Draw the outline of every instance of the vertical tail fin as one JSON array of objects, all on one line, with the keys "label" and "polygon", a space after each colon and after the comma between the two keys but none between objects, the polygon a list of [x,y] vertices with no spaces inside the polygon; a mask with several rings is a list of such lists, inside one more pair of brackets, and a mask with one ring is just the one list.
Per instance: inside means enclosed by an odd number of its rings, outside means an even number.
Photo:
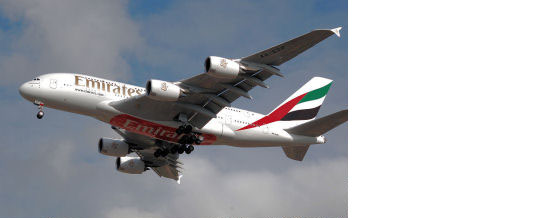
[{"label": "vertical tail fin", "polygon": [[283,128],[287,128],[301,124],[311,120],[315,118],[332,84],[332,80],[320,77],[314,77],[304,85],[266,116],[238,130],[242,130],[264,125],[275,122],[277,122],[277,126]]},{"label": "vertical tail fin", "polygon": [[299,89],[271,112],[272,113],[285,107],[290,108],[288,112],[281,120],[289,121],[290,120],[309,120],[315,118],[319,109],[322,104],[327,93],[329,89],[332,84],[332,80],[320,77],[314,77]]}]

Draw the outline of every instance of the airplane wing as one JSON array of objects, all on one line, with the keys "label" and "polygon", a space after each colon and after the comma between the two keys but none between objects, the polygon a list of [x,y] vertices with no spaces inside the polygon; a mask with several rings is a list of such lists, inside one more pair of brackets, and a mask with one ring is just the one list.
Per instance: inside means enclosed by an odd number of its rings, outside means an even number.
[{"label": "airplane wing", "polygon": [[179,154],[174,154],[170,153],[165,157],[155,157],[153,154],[157,147],[155,144],[156,143],[154,139],[141,135],[123,130],[124,129],[113,128],[117,133],[123,137],[126,142],[132,144],[135,149],[133,150],[142,160],[150,165],[150,169],[152,169],[155,173],[161,177],[164,177],[176,180],[179,184],[179,180],[181,177],[181,171],[180,171],[182,163],[178,162]]},{"label": "airplane wing", "polygon": [[180,112],[187,116],[189,123],[197,128],[201,128],[213,118],[215,118],[217,113],[225,107],[230,106],[232,102],[241,97],[252,99],[249,93],[250,90],[257,86],[268,88],[268,86],[263,82],[273,75],[283,76],[278,69],[272,66],[277,66],[293,58],[299,54],[315,45],[333,34],[339,35],[340,27],[333,29],[316,30],[258,53],[239,59],[223,59],[221,66],[226,69],[227,63],[223,61],[230,61],[238,66],[239,75],[231,78],[215,76],[206,72],[187,79],[182,80],[172,83],[187,91],[185,95],[175,102],[160,101],[149,98],[145,94],[126,99],[119,101],[108,103],[113,107],[120,111],[147,119],[151,120],[166,121],[176,120]]},{"label": "airplane wing", "polygon": [[339,30],[340,31],[341,27],[331,29],[325,29],[315,30],[296,38],[270,48],[259,52],[249,56],[242,58],[242,60],[247,61],[269,65],[278,66],[291,59],[325,39],[335,33],[339,38],[340,36]]}]

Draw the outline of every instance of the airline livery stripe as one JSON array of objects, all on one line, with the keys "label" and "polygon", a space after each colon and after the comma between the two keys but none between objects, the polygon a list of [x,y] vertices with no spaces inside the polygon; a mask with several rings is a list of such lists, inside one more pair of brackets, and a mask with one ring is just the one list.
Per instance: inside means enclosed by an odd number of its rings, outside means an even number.
[{"label": "airline livery stripe", "polygon": [[239,129],[236,131],[239,131],[251,128],[257,127],[274,122],[278,121],[286,115],[306,94],[303,94],[287,102],[268,115],[258,120],[253,123]]},{"label": "airline livery stripe", "polygon": [[302,120],[307,120],[315,118],[315,117],[320,109],[320,106],[317,106],[319,107],[309,109],[301,110],[290,112],[284,116],[281,120],[282,121]]},{"label": "airline livery stripe", "polygon": [[302,99],[299,103],[301,103],[317,99],[324,97],[327,93],[332,83],[332,82],[325,86],[315,90],[308,92]]},{"label": "airline livery stripe", "polygon": [[281,105],[269,114],[266,116],[252,123],[237,130],[238,131],[244,130],[261,126],[274,122],[281,120],[289,121],[294,120],[305,120],[314,118],[317,114],[320,108],[320,105],[314,108],[308,109],[298,110],[290,112],[295,106],[301,103],[307,102],[323,98],[327,93],[332,83],[332,82],[320,88],[314,90],[295,97]]},{"label": "airline livery stripe", "polygon": [[326,96],[315,100],[313,100],[306,102],[298,104],[293,108],[288,112],[291,112],[301,110],[314,108],[319,106],[322,105],[323,102],[326,97]]}]

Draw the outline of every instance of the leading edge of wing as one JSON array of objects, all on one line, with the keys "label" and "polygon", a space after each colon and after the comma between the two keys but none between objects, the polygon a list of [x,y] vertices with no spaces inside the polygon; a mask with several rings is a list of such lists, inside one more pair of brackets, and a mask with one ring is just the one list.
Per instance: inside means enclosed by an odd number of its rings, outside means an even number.
[{"label": "leading edge of wing", "polygon": [[317,44],[330,36],[334,34],[340,38],[340,30],[343,28],[341,27],[330,29],[317,29],[298,37],[272,47],[268,49],[264,50],[243,58],[241,60],[268,65],[277,66],[282,64],[293,58]]}]

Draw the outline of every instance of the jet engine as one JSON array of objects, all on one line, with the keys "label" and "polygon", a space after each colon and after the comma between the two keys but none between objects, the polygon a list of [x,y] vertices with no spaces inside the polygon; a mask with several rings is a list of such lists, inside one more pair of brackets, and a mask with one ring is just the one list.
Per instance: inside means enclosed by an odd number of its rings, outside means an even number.
[{"label": "jet engine", "polygon": [[240,64],[236,62],[229,59],[213,56],[209,56],[205,61],[205,70],[207,74],[213,76],[213,77],[222,78],[232,79],[237,77],[240,71]]},{"label": "jet engine", "polygon": [[130,174],[140,174],[146,170],[146,166],[144,161],[143,161],[138,157],[118,157],[116,160],[116,168],[118,171]]},{"label": "jet engine", "polygon": [[100,138],[99,142],[98,143],[98,151],[102,154],[110,156],[121,157],[126,156],[130,151],[130,147],[127,143],[122,140],[118,139],[104,138]]},{"label": "jet engine", "polygon": [[178,86],[170,82],[152,79],[147,82],[146,87],[146,92],[147,96],[153,99],[161,101],[177,101],[179,97],[183,96],[183,90]]}]

